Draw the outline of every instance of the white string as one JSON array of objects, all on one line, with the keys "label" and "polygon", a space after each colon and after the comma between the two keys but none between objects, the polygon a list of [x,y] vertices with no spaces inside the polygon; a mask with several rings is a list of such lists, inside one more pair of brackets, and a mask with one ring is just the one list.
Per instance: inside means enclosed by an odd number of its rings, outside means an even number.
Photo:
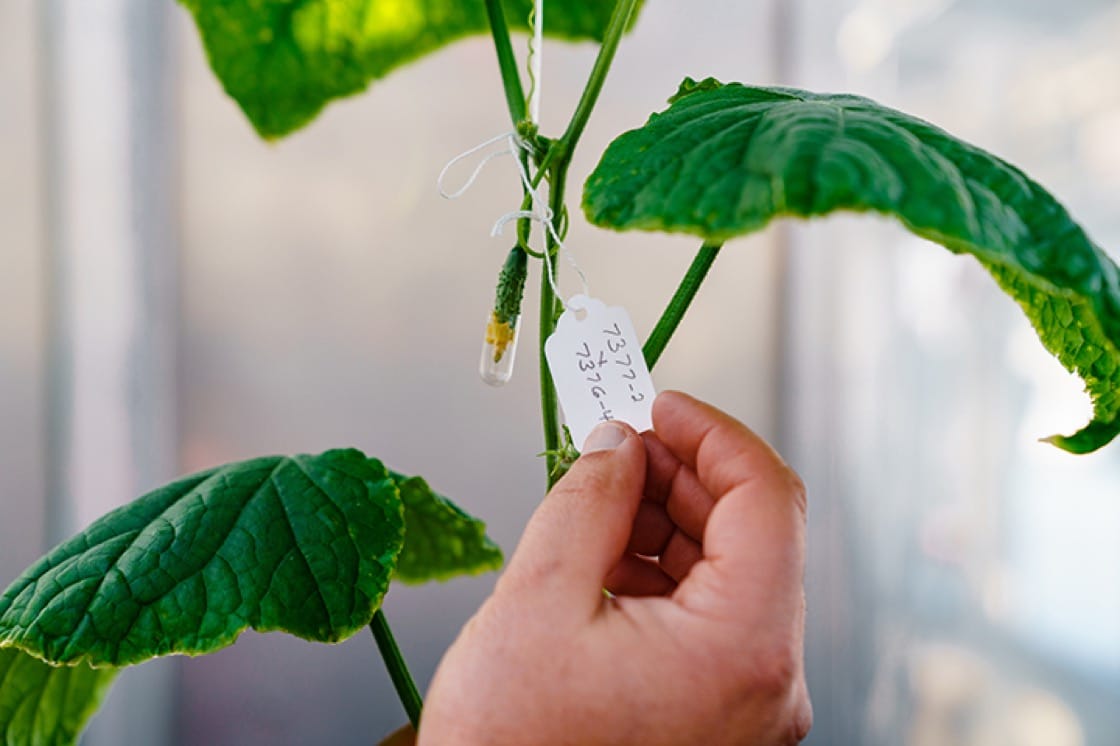
[{"label": "white string", "polygon": [[540,120],[539,114],[541,95],[542,75],[543,37],[543,19],[544,5],[543,0],[534,0],[533,34],[529,60],[531,76],[533,80],[533,85],[530,94],[529,113],[532,123],[539,124]]},{"label": "white string", "polygon": [[[556,245],[558,253],[563,255],[581,280],[583,296],[590,296],[589,285],[585,275],[561,239],[553,224],[554,213],[534,187],[524,164],[519,156],[519,150],[528,150],[528,145],[519,139],[516,132],[510,131],[496,136],[454,157],[442,169],[437,180],[438,191],[445,199],[456,199],[466,192],[474,183],[483,169],[492,160],[503,155],[513,155],[522,184],[530,198],[531,209],[511,211],[499,217],[492,228],[491,236],[499,236],[507,224],[513,221],[525,219],[541,223]],[[448,193],[444,187],[444,181],[449,170],[459,162],[502,140],[506,141],[506,148],[487,154],[477,165],[464,185],[454,192]],[[566,308],[572,308],[560,293],[556,280],[556,273],[547,244],[541,252],[546,265],[548,282],[556,297],[560,299]]]},{"label": "white string", "polygon": [[[512,211],[498,218],[491,232],[492,237],[500,235],[506,224],[514,220],[526,219],[535,221],[543,225],[555,243],[558,253],[562,254],[580,279],[584,296],[590,296],[589,286],[586,276],[562,241],[553,224],[554,213],[541,197],[539,193],[534,187],[521,159],[516,157],[516,147],[526,147],[510,135],[509,142],[510,152],[515,155],[515,160],[524,189],[530,195],[532,211],[520,210]],[[570,308],[568,301],[564,299],[557,284],[551,255],[546,245],[541,253],[546,264],[548,281],[556,297],[560,299],[566,308]]]},{"label": "white string", "polygon": [[441,196],[447,199],[456,199],[464,194],[473,185],[483,169],[490,161],[498,157],[511,154],[511,150],[507,148],[489,154],[479,162],[464,185],[454,192],[448,193],[445,188],[444,183],[448,172],[455,164],[500,141],[515,137],[515,132],[509,131],[496,136],[452,158],[442,169],[437,179],[437,187]]}]

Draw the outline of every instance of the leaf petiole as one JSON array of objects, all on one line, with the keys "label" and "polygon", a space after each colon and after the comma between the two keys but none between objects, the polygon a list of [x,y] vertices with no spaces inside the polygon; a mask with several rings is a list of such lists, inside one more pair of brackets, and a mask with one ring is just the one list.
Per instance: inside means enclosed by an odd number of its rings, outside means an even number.
[{"label": "leaf petiole", "polygon": [[643,354],[648,367],[652,370],[681,321],[705,278],[721,248],[720,244],[713,245],[705,243],[698,252],[669,303],[643,347]]},{"label": "leaf petiole", "polygon": [[423,703],[421,697],[402,654],[399,649],[383,611],[379,608],[373,616],[370,627],[395,689],[413,727],[418,730]]},{"label": "leaf petiole", "polygon": [[603,41],[589,77],[575,111],[566,130],[554,147],[558,149],[557,155],[564,163],[568,160],[589,119],[605,81],[622,37],[637,4],[638,0],[618,0],[615,5]]}]

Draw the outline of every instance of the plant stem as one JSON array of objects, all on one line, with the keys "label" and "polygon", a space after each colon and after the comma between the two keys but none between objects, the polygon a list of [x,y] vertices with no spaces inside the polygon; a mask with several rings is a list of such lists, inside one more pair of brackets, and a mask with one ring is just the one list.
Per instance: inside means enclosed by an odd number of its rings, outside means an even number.
[{"label": "plant stem", "polygon": [[615,5],[601,46],[588,80],[569,125],[557,144],[559,149],[555,156],[565,160],[569,158],[585,128],[602,88],[623,34],[628,24],[638,0],[618,0]]},{"label": "plant stem", "polygon": [[[555,280],[558,272],[558,246],[552,232],[547,232],[546,250],[549,261],[542,261],[541,302],[540,313],[540,354],[542,423],[544,427],[548,488],[550,489],[558,478],[555,466],[558,458],[556,454],[561,444],[561,436],[557,395],[544,352],[544,344],[555,329],[557,314],[557,299],[549,276],[550,261],[553,273],[551,280]],[[568,162],[567,158],[554,164],[549,176],[549,207],[552,213],[552,223],[556,235],[561,235]]]},{"label": "plant stem", "polygon": [[643,347],[643,353],[648,367],[652,370],[678,326],[721,249],[721,245],[704,244],[697,254],[669,303]]},{"label": "plant stem", "polygon": [[511,119],[515,128],[527,118],[525,98],[515,56],[512,48],[510,35],[500,0],[485,0],[489,23],[496,50],[504,90]]},{"label": "plant stem", "polygon": [[388,623],[381,609],[377,609],[370,626],[381,655],[385,663],[396,691],[413,727],[418,729],[422,707],[422,700],[405,661],[397,645]]},{"label": "plant stem", "polygon": [[540,290],[539,331],[540,342],[539,351],[539,367],[541,412],[546,454],[547,484],[549,490],[553,485],[561,439],[560,430],[558,398],[546,357],[544,343],[555,329],[556,307],[556,297],[549,279],[547,262],[542,261]]},{"label": "plant stem", "polygon": [[[562,231],[567,174],[573,152],[599,96],[621,39],[638,0],[617,0],[601,46],[587,83],[567,128],[561,138],[552,142],[540,163],[533,182],[535,187],[545,173],[549,183],[549,206],[551,210],[553,227],[558,236]],[[557,313],[557,299],[550,282],[548,261],[542,263],[541,296],[539,326],[540,398],[545,441],[547,478],[549,490],[556,481],[556,467],[561,440],[557,395],[544,352],[544,344],[555,329]],[[558,244],[547,230],[546,252],[556,272]]]}]

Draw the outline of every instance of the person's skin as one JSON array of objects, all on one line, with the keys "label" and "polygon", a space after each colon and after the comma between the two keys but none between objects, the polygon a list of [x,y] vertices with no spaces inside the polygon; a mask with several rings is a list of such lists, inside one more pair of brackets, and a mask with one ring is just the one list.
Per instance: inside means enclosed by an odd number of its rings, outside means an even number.
[{"label": "person's skin", "polygon": [[806,736],[813,718],[803,672],[805,497],[801,481],[765,442],[731,417],[680,392],[665,392],[653,404],[653,431],[639,435],[625,425],[607,422],[590,435],[582,455],[537,509],[493,594],[468,623],[441,662],[427,697],[418,740],[420,746],[598,744],[794,744]]}]

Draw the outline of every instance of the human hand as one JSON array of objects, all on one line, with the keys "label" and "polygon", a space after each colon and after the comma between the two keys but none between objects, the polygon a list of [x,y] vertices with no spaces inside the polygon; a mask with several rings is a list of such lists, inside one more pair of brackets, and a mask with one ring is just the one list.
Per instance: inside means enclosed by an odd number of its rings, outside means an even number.
[{"label": "human hand", "polygon": [[767,444],[731,417],[684,394],[666,391],[653,404],[654,430],[641,436],[618,422],[601,425],[589,438],[583,454],[537,509],[495,590],[445,655],[430,689],[418,736],[421,746],[557,744],[786,744],[799,742],[810,730],[811,710],[803,672],[805,501],[803,484]]}]

